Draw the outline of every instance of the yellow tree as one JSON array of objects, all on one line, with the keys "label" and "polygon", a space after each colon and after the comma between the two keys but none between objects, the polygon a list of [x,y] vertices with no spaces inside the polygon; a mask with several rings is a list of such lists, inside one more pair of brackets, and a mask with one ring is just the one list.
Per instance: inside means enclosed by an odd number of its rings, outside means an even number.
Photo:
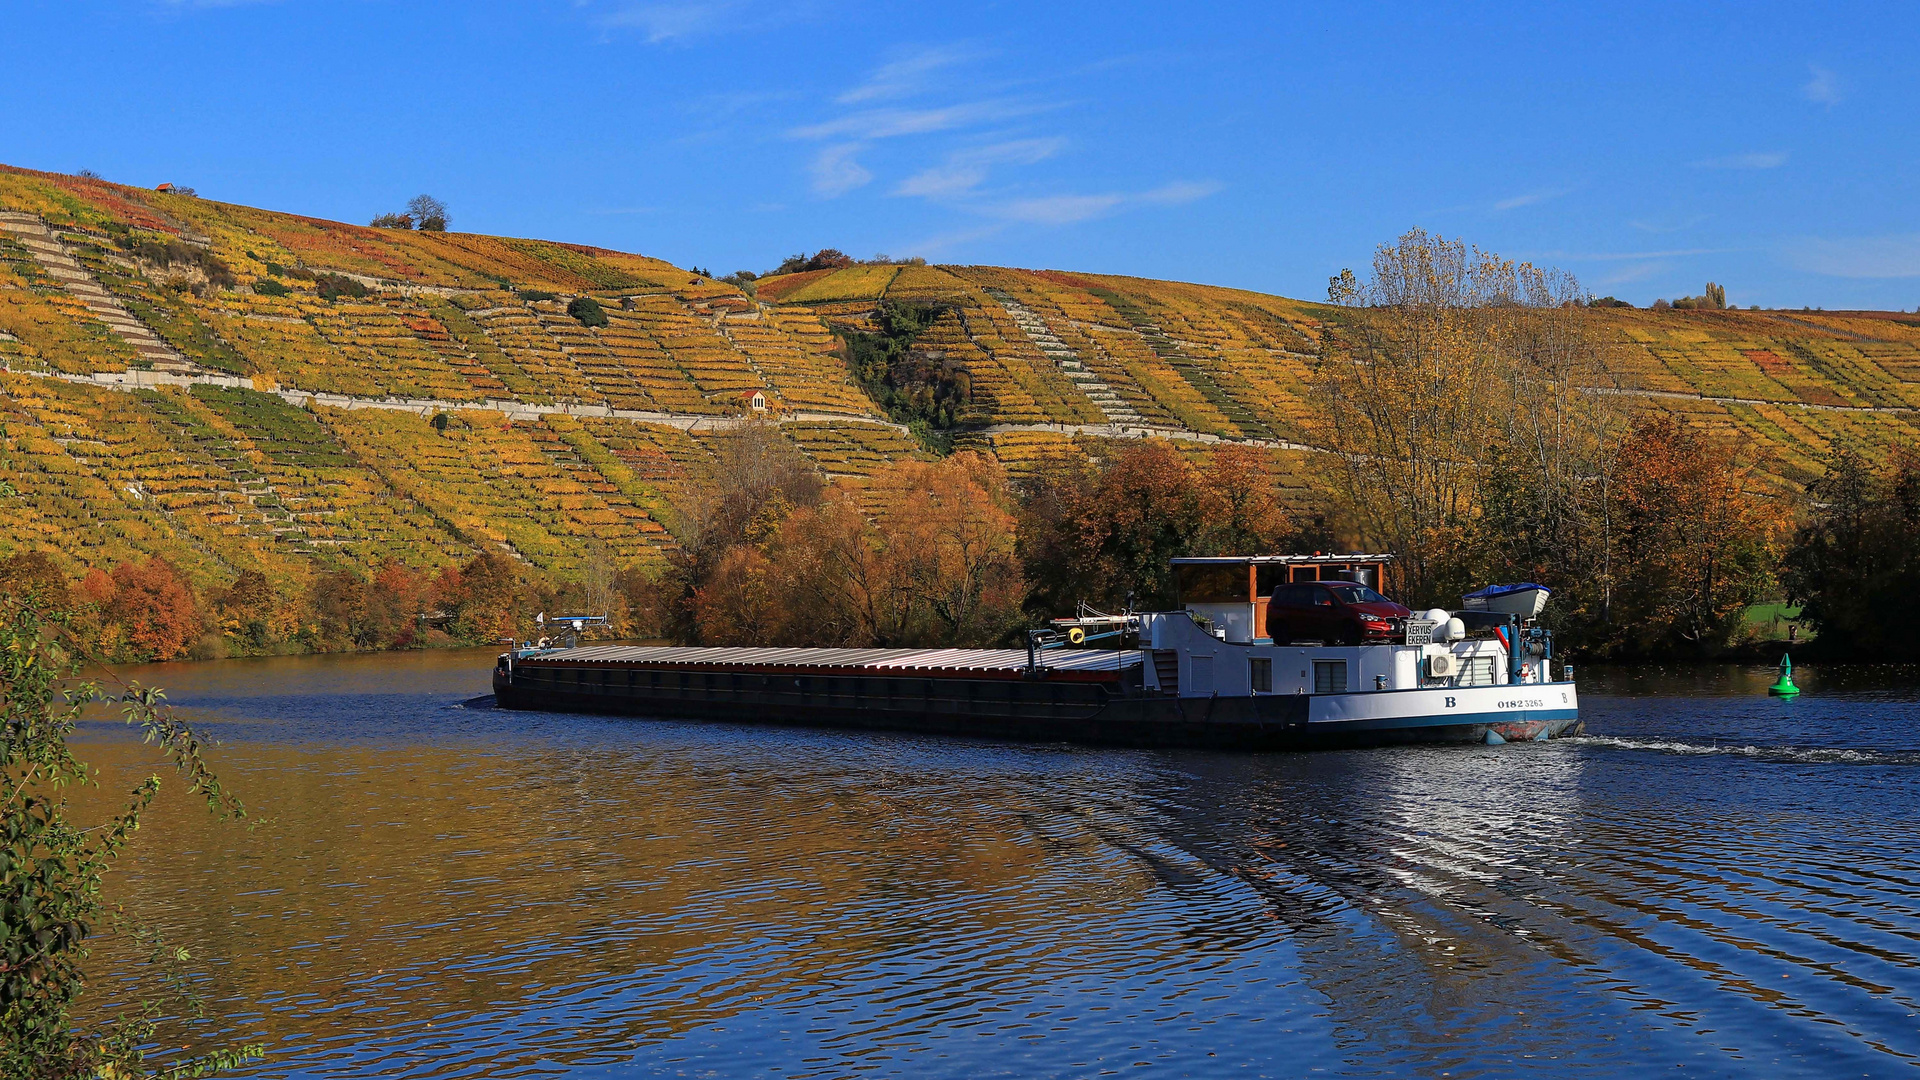
[{"label": "yellow tree", "polygon": [[1316,436],[1341,464],[1333,493],[1363,543],[1398,553],[1402,592],[1416,604],[1443,601],[1475,568],[1485,483],[1494,468],[1510,467],[1534,512],[1562,514],[1592,455],[1573,451],[1579,432],[1590,428],[1594,408],[1587,386],[1599,368],[1579,283],[1568,275],[1514,262],[1417,229],[1376,250],[1371,278],[1363,283],[1349,271],[1331,280],[1328,298],[1341,308],[1329,321],[1313,385],[1319,408]]},{"label": "yellow tree", "polygon": [[876,517],[893,568],[927,618],[926,639],[944,643],[982,645],[997,642],[1018,625],[1026,591],[1016,552],[1017,519],[1015,502],[999,462],[983,455],[964,451],[936,463],[901,461],[875,474],[871,490],[878,505]]}]

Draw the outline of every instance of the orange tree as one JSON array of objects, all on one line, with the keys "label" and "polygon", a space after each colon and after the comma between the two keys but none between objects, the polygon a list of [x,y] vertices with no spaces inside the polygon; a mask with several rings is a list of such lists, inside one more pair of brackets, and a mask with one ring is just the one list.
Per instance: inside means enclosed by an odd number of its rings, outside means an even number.
[{"label": "orange tree", "polygon": [[1770,594],[1779,562],[1784,521],[1776,506],[1746,491],[1750,467],[1738,461],[1733,449],[1687,427],[1665,412],[1643,416],[1621,449],[1617,490],[1618,560],[1623,575],[1610,626],[1598,630],[1615,648],[1634,653],[1676,648],[1708,653],[1733,640],[1745,608]]}]

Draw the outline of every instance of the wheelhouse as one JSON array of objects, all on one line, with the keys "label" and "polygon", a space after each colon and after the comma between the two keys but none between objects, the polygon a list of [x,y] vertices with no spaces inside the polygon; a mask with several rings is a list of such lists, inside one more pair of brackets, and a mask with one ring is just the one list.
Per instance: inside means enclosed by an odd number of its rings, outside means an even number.
[{"label": "wheelhouse", "polygon": [[1315,554],[1307,555],[1184,557],[1171,559],[1180,606],[1223,631],[1227,642],[1245,644],[1268,641],[1267,612],[1274,589],[1293,582],[1346,581],[1380,590],[1386,568],[1393,558],[1391,554]]}]

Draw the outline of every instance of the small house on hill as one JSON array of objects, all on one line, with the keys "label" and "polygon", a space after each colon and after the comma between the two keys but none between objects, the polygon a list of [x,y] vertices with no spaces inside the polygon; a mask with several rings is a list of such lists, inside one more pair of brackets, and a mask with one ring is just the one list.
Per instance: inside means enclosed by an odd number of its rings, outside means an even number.
[{"label": "small house on hill", "polygon": [[758,389],[754,389],[741,392],[741,403],[748,410],[758,413],[765,413],[768,408],[768,402],[764,392]]},{"label": "small house on hill", "polygon": [[176,188],[174,184],[169,182],[164,182],[156,186],[155,191],[162,193],[171,193],[175,192]]}]

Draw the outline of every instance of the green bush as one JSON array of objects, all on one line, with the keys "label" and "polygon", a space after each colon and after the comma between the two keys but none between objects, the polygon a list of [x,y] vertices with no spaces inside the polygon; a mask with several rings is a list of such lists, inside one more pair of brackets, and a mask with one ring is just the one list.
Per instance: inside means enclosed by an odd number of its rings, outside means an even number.
[{"label": "green bush", "polygon": [[523,301],[533,302],[542,301],[549,301],[557,299],[556,294],[542,290],[530,289],[520,289],[517,294]]},{"label": "green bush", "polygon": [[366,286],[355,279],[336,274],[319,274],[315,276],[316,289],[320,296],[329,301],[333,301],[344,295],[355,298],[363,298],[371,294],[371,290]]},{"label": "green bush", "polygon": [[583,297],[574,298],[567,307],[568,314],[577,319],[584,327],[605,327],[609,325],[609,320],[602,307],[593,297]]},{"label": "green bush", "polygon": [[285,296],[291,291],[287,285],[270,277],[264,277],[256,280],[252,288],[256,294],[266,296]]}]

